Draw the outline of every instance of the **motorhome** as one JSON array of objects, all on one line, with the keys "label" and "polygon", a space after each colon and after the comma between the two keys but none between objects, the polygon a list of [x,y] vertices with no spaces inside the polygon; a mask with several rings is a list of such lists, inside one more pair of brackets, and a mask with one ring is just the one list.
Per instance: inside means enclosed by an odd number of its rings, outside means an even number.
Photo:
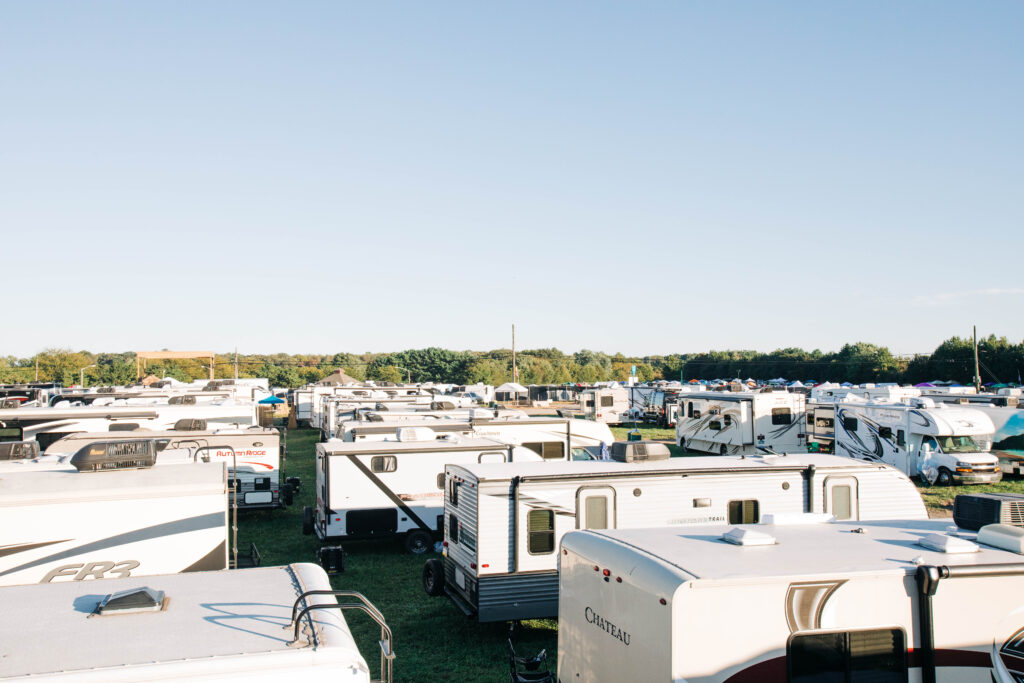
[{"label": "motorhome", "polygon": [[[272,509],[289,505],[300,482],[296,477],[286,477],[283,465],[286,455],[280,434],[277,429],[252,426],[245,429],[226,428],[222,429],[185,431],[177,430],[136,430],[116,433],[117,441],[154,440],[158,454],[157,464],[178,462],[183,458],[172,459],[159,456],[165,453],[184,451],[184,460],[221,461],[229,470],[229,489],[239,492],[238,505],[241,509]],[[44,456],[71,456],[90,443],[110,441],[113,436],[110,432],[73,433],[51,444],[44,452]]]},{"label": "motorhome", "polygon": [[109,579],[100,584],[71,582],[47,586],[19,586],[0,589],[5,618],[0,626],[0,680],[60,680],[116,682],[170,680],[206,681],[243,680],[249,683],[266,683],[290,680],[371,683],[371,671],[352,636],[342,610],[357,610],[369,616],[380,627],[380,682],[393,681],[393,637],[381,612],[359,593],[333,590],[325,572],[313,564],[294,564],[230,571]]},{"label": "motorhome", "polygon": [[586,419],[611,424],[620,424],[627,421],[631,405],[629,391],[623,386],[609,386],[587,389],[579,393],[578,399],[582,415]]},{"label": "motorhome", "polygon": [[[445,480],[445,537],[444,560],[429,560],[424,569],[424,589],[434,595],[446,594],[464,611],[482,622],[556,616],[558,597],[558,540],[572,529],[659,526],[697,526],[710,524],[756,522],[768,514],[822,513],[843,519],[928,519],[922,499],[912,481],[894,469],[833,456],[804,454],[781,456],[721,456],[634,462],[448,465]],[[612,454],[616,458],[634,444],[619,442]]]},{"label": "motorhome", "polygon": [[[990,452],[994,431],[992,420],[982,412],[971,408],[938,404],[927,398],[918,398],[906,403],[869,403],[848,401],[832,404],[812,404],[808,410],[805,424],[812,446],[818,444],[838,455],[888,464],[911,476],[922,476],[929,481],[942,485],[957,483],[997,483],[1002,477],[997,458]],[[829,445],[830,429],[832,441]]]},{"label": "motorhome", "polygon": [[303,510],[303,531],[307,534],[315,533],[321,541],[332,543],[347,539],[401,537],[408,551],[419,554],[433,548],[434,542],[443,532],[443,498],[445,465],[449,463],[508,462],[540,461],[542,457],[535,450],[490,439],[461,437],[454,435],[439,437],[427,429],[402,427],[392,440],[345,442],[334,440],[317,444],[315,458],[316,482],[316,504]]},{"label": "motorhome", "polygon": [[246,427],[257,423],[256,404],[228,400],[221,403],[195,405],[97,406],[0,409],[0,441],[36,440],[44,450],[57,440],[76,432],[124,431],[139,429],[164,430],[178,428],[204,429],[233,426]]},{"label": "motorhome", "polygon": [[561,681],[616,682],[623,681],[718,683],[745,681],[963,681],[1011,683],[1024,679],[1024,530],[994,524],[975,534],[948,531],[948,520],[921,520],[720,526],[697,529],[663,528],[573,531],[562,538],[559,581],[558,676]]},{"label": "motorhome", "polygon": [[680,399],[680,409],[676,424],[676,443],[685,450],[717,454],[750,454],[768,452],[792,452],[805,450],[804,412],[806,399],[802,394],[783,391],[762,391],[758,392],[738,391],[734,392],[700,392],[682,395]]},{"label": "motorhome", "polygon": [[964,406],[984,413],[992,420],[994,429],[992,452],[999,460],[1000,470],[1005,474],[1020,476],[1024,474],[1024,405],[1015,389],[997,394],[953,395],[936,395],[930,393],[926,395],[939,403]]},{"label": "motorhome", "polygon": [[107,578],[227,568],[229,557],[226,471],[220,462],[151,467],[155,454],[151,441],[125,443],[74,459],[72,471],[33,471],[12,475],[0,473],[0,585],[68,582]]},{"label": "motorhome", "polygon": [[606,423],[568,418],[530,417],[513,416],[508,418],[476,417],[466,420],[407,421],[396,423],[347,422],[340,427],[339,434],[344,441],[368,441],[394,438],[397,429],[411,427],[431,429],[437,435],[455,434],[466,437],[489,438],[516,445],[522,445],[536,451],[546,460],[583,459],[599,459],[603,445],[609,446],[616,440]]}]

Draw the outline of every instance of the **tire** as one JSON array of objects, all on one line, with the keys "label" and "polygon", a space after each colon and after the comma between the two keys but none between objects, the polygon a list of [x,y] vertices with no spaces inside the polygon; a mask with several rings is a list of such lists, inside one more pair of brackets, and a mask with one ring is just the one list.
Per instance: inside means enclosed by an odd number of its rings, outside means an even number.
[{"label": "tire", "polygon": [[952,473],[946,468],[940,468],[938,475],[936,479],[936,485],[941,486],[950,486],[953,484],[953,480]]},{"label": "tire", "polygon": [[308,506],[304,506],[302,514],[302,531],[304,535],[311,535],[314,531],[314,515],[312,507]]},{"label": "tire", "polygon": [[432,550],[434,545],[433,538],[430,534],[420,529],[406,532],[404,544],[406,551],[412,554],[424,554]]},{"label": "tire", "polygon": [[284,506],[291,506],[294,501],[294,491],[291,485],[287,483],[281,487],[281,499]]},{"label": "tire", "polygon": [[422,581],[425,592],[429,595],[435,597],[442,595],[444,592],[444,569],[442,561],[436,558],[432,558],[425,563],[422,574]]}]

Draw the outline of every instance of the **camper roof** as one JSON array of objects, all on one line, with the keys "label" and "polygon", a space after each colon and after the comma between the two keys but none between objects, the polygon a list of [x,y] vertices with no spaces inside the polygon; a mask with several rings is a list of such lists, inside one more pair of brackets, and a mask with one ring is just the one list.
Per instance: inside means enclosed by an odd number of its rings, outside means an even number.
[{"label": "camper roof", "polygon": [[74,501],[137,497],[141,499],[158,498],[165,494],[179,495],[184,491],[198,495],[225,491],[224,462],[206,463],[199,462],[148,469],[115,470],[99,472],[83,472],[63,470],[26,471],[0,474],[0,507],[43,504]]},{"label": "camper roof", "polygon": [[[349,442],[333,439],[317,444],[317,449],[322,449],[326,455],[349,455],[379,453],[423,452],[470,450],[506,450],[509,446],[502,442],[493,439],[481,438],[460,438],[451,440],[445,439],[408,441],[369,441]],[[397,427],[407,427],[401,423],[397,423]]]},{"label": "camper roof", "polygon": [[697,472],[705,470],[740,471],[756,471],[770,468],[792,470],[803,469],[813,464],[816,469],[871,470],[888,469],[888,466],[832,455],[804,453],[793,455],[715,456],[691,457],[629,463],[610,461],[565,461],[525,462],[449,465],[452,470],[463,470],[478,480],[509,480],[514,477],[527,478],[583,476],[656,473],[661,472]]},{"label": "camper roof", "polygon": [[[304,628],[308,639],[313,624],[316,646],[288,647],[292,632],[281,627],[288,623],[298,593],[308,590],[331,588],[324,573],[313,564],[298,564],[263,568],[7,587],[0,589],[5,616],[0,625],[0,678],[88,671],[97,680],[133,680],[157,678],[187,678],[201,670],[210,678],[260,666],[260,654],[274,653],[275,658],[286,657],[280,665],[295,669],[316,660],[366,669],[340,612],[334,609],[311,612]],[[164,609],[141,613],[89,617],[106,595],[141,587],[165,593]],[[177,667],[158,674],[150,669],[174,663]],[[55,631],[61,634],[57,646],[53,638]],[[283,671],[284,678],[299,673]],[[227,660],[238,659],[235,669]]]},{"label": "camper roof", "polygon": [[[609,560],[609,547],[628,546],[631,550],[631,567],[637,564],[634,553],[639,552],[684,582],[695,578],[713,580],[745,580],[775,577],[913,574],[919,564],[941,565],[1020,564],[1022,556],[981,544],[977,553],[946,553],[926,549],[917,542],[928,534],[945,534],[951,520],[921,520],[917,521],[861,521],[782,525],[707,526],[696,529],[673,527],[576,532],[565,537],[563,544],[596,562]],[[763,533],[775,538],[773,544],[744,546],[722,541],[722,535],[736,528]],[[612,566],[612,572],[625,568]]]}]

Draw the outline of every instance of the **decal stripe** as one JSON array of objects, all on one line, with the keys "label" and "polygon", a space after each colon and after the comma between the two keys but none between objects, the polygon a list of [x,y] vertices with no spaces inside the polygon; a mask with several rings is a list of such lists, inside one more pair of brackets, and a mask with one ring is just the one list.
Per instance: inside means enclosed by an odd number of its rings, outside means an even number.
[{"label": "decal stripe", "polygon": [[0,547],[0,557],[2,557],[54,544],[66,542],[73,539],[64,539],[61,540],[45,542],[22,544]]},{"label": "decal stripe", "polygon": [[359,460],[356,455],[347,455],[346,457],[379,489],[398,507],[413,521],[423,530],[429,533],[433,533],[434,529],[430,528],[426,523],[377,477],[370,471],[366,464]]}]

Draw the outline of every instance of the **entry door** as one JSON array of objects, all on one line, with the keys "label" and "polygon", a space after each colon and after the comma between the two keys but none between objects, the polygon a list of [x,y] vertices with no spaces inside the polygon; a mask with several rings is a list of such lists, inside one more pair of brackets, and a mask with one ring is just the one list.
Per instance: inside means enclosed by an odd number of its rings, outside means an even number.
[{"label": "entry door", "polygon": [[824,478],[824,511],[832,515],[838,520],[859,520],[858,492],[858,482],[856,478],[851,476],[836,477],[832,476]]},{"label": "entry door", "polygon": [[577,491],[576,520],[576,529],[607,529],[616,528],[615,491],[612,487],[602,486],[582,487]]}]

